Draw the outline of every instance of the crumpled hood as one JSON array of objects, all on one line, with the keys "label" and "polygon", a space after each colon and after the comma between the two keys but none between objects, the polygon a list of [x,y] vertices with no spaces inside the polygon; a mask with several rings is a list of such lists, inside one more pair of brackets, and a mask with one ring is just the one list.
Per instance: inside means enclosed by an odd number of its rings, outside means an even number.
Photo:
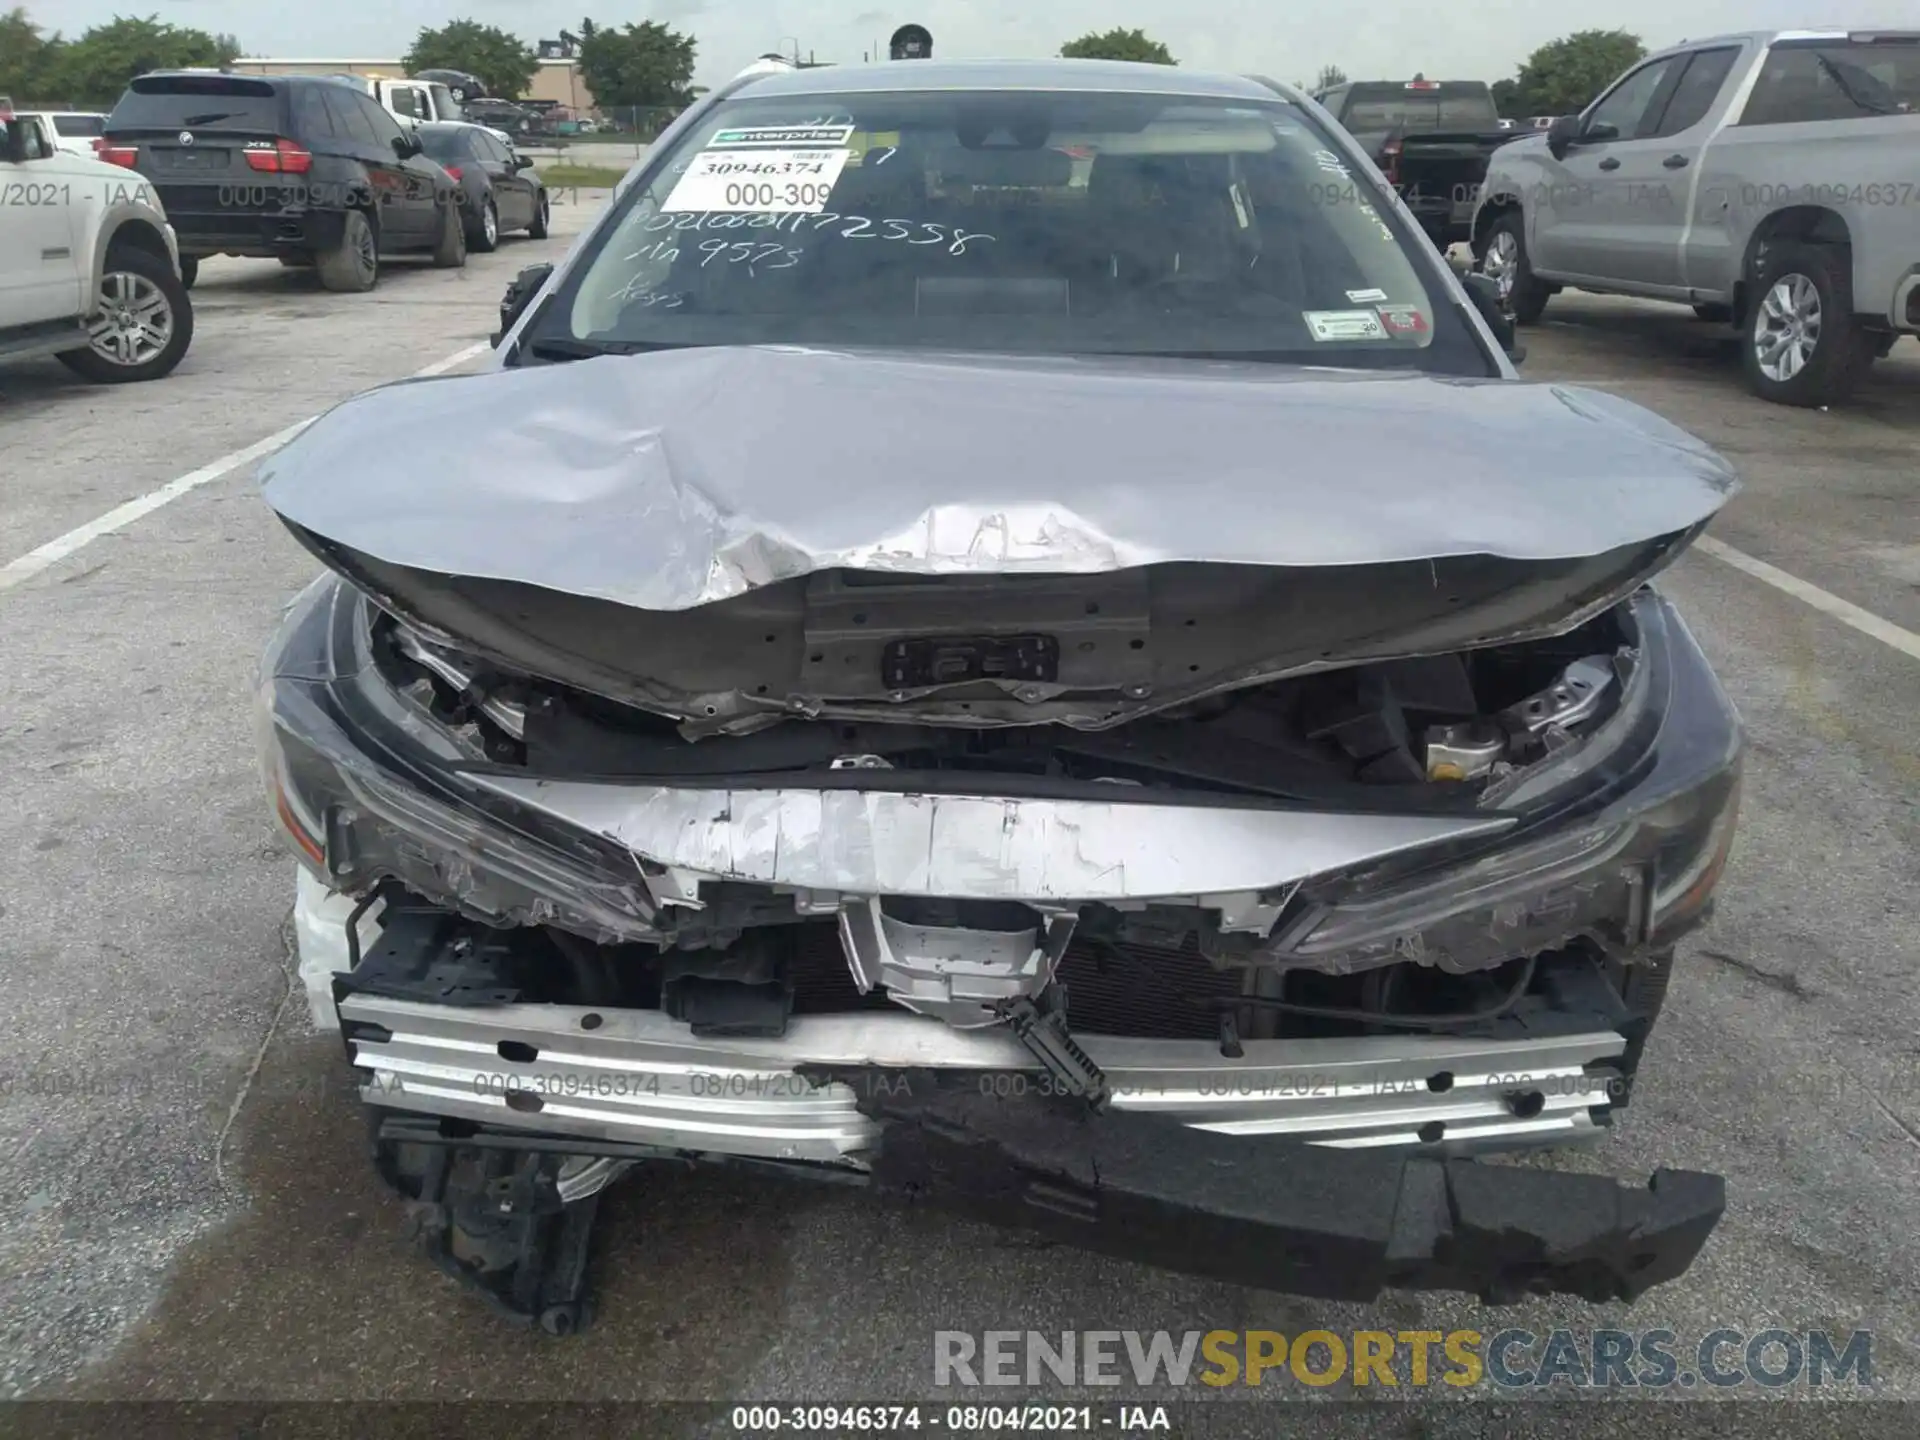
[{"label": "crumpled hood", "polygon": [[764,346],[695,348],[391,384],[337,405],[260,467],[265,500],[288,522],[375,559],[424,571],[517,582],[654,611],[684,610],[834,567],[922,575],[1104,572],[1178,561],[1259,566],[1351,566],[1483,555],[1520,561],[1581,559],[1693,527],[1714,513],[1738,487],[1730,466],[1706,445],[1645,409],[1600,392],[1564,386],[1194,360],[990,357]]}]

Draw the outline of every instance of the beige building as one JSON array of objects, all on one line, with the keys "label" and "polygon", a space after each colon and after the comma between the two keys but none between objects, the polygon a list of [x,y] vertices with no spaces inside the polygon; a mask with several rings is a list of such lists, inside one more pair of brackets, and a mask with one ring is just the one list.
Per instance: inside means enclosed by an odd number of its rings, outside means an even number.
[{"label": "beige building", "polygon": [[[243,57],[232,62],[232,72],[247,74],[288,74],[320,76],[346,74],[375,78],[405,79],[407,71],[399,59],[295,59]],[[578,72],[576,59],[542,59],[529,87],[516,99],[553,101],[580,116],[594,111],[596,101]]]}]

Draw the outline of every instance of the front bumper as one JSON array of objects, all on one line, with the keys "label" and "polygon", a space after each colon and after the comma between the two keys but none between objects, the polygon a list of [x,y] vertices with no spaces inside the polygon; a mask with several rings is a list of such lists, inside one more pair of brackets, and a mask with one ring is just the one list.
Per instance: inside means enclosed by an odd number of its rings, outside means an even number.
[{"label": "front bumper", "polygon": [[[1367,1301],[1386,1288],[1467,1291],[1496,1304],[1538,1293],[1573,1293],[1594,1302],[1626,1300],[1687,1270],[1725,1208],[1720,1177],[1662,1170],[1641,1190],[1594,1175],[1472,1163],[1460,1153],[1503,1144],[1563,1143],[1599,1132],[1628,1041],[1605,1024],[1612,991],[1580,984],[1580,968],[1564,965],[1547,987],[1554,1003],[1520,1016],[1519,1033],[1248,1042],[1231,1058],[1210,1042],[1081,1037],[1114,1086],[1104,1112],[1057,1092],[1006,1030],[957,1031],[929,1018],[897,1013],[796,1017],[781,1038],[700,1038],[658,1011],[517,1003],[476,983],[455,957],[472,939],[397,906],[391,921],[331,984],[348,1053],[361,1078],[383,1171],[443,1176],[461,1165],[524,1175],[663,1160],[739,1161],[804,1177],[859,1182],[876,1193],[1177,1271],[1308,1296]],[[459,1214],[437,1179],[415,1194]]]}]

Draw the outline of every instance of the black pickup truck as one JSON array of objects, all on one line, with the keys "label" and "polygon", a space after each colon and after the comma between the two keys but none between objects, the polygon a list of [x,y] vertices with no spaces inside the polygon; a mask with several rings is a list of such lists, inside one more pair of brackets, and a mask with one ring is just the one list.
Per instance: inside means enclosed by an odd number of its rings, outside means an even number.
[{"label": "black pickup truck", "polygon": [[1351,81],[1332,86],[1314,96],[1367,150],[1440,248],[1470,240],[1472,216],[1491,153],[1499,146],[1529,133],[1510,121],[1501,120],[1487,83],[1474,81],[1430,81],[1419,75],[1409,81]]}]

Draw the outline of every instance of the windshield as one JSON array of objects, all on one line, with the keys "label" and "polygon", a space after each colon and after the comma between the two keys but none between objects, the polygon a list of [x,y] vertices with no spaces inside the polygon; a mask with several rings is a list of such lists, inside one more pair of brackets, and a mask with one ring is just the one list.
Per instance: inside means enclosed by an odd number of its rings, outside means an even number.
[{"label": "windshield", "polygon": [[819,343],[1058,353],[1172,354],[1411,366],[1486,375],[1489,363],[1446,298],[1437,298],[1406,248],[1421,242],[1387,225],[1370,184],[1352,177],[1328,141],[1294,105],[1089,93],[894,93],[737,100],[714,109],[678,143],[648,183],[622,197],[617,220],[561,292],[570,341],[632,345]]},{"label": "windshield", "polygon": [[1409,90],[1401,86],[1355,86],[1341,121],[1352,132],[1399,130],[1413,132],[1449,129],[1491,129],[1498,126],[1501,118],[1486,86],[1476,84],[1460,85],[1441,83],[1432,89]]}]

